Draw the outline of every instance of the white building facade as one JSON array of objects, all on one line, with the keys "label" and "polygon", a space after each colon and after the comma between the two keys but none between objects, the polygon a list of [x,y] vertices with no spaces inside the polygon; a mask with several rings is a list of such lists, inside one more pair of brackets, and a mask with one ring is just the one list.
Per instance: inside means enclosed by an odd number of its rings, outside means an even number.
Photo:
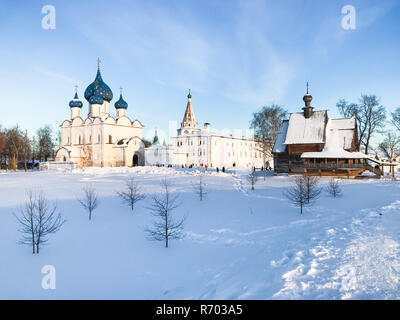
[{"label": "white building facade", "polygon": [[171,137],[172,145],[167,147],[154,147],[148,151],[146,150],[146,164],[150,165],[163,164],[169,164],[181,166],[206,166],[211,168],[249,167],[254,167],[259,168],[269,166],[272,162],[270,157],[264,164],[264,159],[260,142],[255,141],[253,137],[249,137],[221,134],[211,130],[211,124],[205,123],[203,129],[199,128],[196,121],[191,100],[191,93],[189,92],[187,105],[184,117],[180,127],[177,131],[177,136]]},{"label": "white building facade", "polygon": [[143,127],[139,120],[132,121],[125,115],[128,105],[124,100],[122,96],[122,90],[118,101],[114,105],[116,110],[114,118],[110,113],[110,102],[113,97],[112,91],[102,79],[99,66],[95,80],[86,89],[84,95],[89,104],[89,110],[87,118],[81,115],[83,104],[79,99],[76,91],[74,99],[69,104],[71,115],[70,119],[65,120],[61,126],[61,145],[56,154],[56,161],[74,162],[78,166],[129,166],[144,165],[144,144],[142,140],[142,131]]}]

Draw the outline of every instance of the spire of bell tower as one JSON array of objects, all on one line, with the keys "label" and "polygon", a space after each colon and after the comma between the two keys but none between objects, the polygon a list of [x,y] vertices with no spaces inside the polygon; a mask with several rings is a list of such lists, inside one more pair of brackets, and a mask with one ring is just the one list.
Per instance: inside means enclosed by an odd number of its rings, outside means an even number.
[{"label": "spire of bell tower", "polygon": [[181,128],[187,128],[185,127],[193,128],[197,128],[197,124],[194,113],[191,101],[192,94],[191,96],[191,91],[189,88],[188,100],[186,109],[185,114],[183,120],[181,124]]},{"label": "spire of bell tower", "polygon": [[311,105],[312,97],[309,93],[309,84],[307,81],[307,93],[303,96],[303,100],[305,103],[305,107],[301,108],[303,109],[304,116],[305,118],[309,118],[311,117],[313,112],[313,108]]}]

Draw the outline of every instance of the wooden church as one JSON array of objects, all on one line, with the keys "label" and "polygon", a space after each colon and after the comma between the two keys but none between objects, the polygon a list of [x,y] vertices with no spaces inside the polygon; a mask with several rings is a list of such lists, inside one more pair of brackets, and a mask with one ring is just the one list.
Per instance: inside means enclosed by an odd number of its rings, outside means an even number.
[{"label": "wooden church", "polygon": [[335,176],[351,178],[356,177],[366,170],[373,171],[375,174],[380,175],[380,170],[368,164],[371,159],[359,151],[359,146],[357,124],[355,118],[347,118],[329,119],[327,110],[322,110],[314,111],[311,105],[312,98],[307,89],[307,93],[303,98],[305,105],[300,113],[291,113],[289,119],[283,121],[280,128],[272,151],[274,159],[274,165],[275,173],[302,174],[317,176]]}]

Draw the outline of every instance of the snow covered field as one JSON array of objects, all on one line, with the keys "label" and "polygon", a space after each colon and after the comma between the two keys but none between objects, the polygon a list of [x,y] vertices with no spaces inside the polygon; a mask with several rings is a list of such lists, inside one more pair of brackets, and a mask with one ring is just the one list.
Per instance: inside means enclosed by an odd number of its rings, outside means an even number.
[{"label": "snow covered field", "polygon": [[[199,171],[167,168],[140,167],[136,168],[92,168],[70,172],[9,172],[0,174],[0,298],[7,299],[228,299],[400,299],[400,205],[399,182],[387,180],[342,180],[343,198],[333,199],[324,193],[314,207],[306,208],[303,216],[281,194],[294,178],[268,176],[266,181],[258,180],[255,191],[250,191],[242,170],[235,173],[206,173],[204,180],[207,185],[208,195],[201,203],[193,190],[192,183],[198,179]],[[171,182],[173,191],[180,194],[182,205],[174,214],[178,217],[187,215],[185,226],[186,239],[171,242],[167,250],[161,242],[147,241],[144,230],[154,219],[148,212],[150,197],[138,204],[133,214],[114,193],[124,187],[124,179],[132,174],[148,195],[161,191],[159,181],[166,176]],[[17,224],[13,214],[25,200],[25,191],[31,188],[44,190],[51,200],[57,200],[59,208],[68,221],[59,232],[50,238],[50,244],[42,248],[40,255],[33,255],[29,246],[18,244]],[[95,211],[91,222],[78,202],[83,186],[93,183],[101,196],[99,209]],[[57,280],[55,290],[44,290],[41,286],[43,265],[55,265]],[[322,178],[321,183],[326,184],[328,180]]]}]

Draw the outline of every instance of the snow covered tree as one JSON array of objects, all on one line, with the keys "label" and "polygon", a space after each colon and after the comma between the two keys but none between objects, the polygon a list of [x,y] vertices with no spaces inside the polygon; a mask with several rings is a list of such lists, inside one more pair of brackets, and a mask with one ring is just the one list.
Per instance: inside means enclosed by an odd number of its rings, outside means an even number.
[{"label": "snow covered tree", "polygon": [[136,203],[144,199],[145,195],[138,184],[135,180],[133,176],[131,176],[126,180],[125,185],[125,189],[122,191],[118,191],[117,194],[122,200],[122,202],[128,205],[131,208],[132,212]]},{"label": "snow covered tree", "polygon": [[255,185],[258,179],[258,177],[255,170],[251,170],[247,175],[246,177],[251,187],[251,190],[255,191]]},{"label": "snow covered tree", "polygon": [[88,185],[90,186],[85,186],[83,189],[84,196],[82,199],[78,199],[79,202],[82,206],[89,214],[89,220],[91,220],[92,214],[93,211],[97,208],[99,204],[98,197],[97,193],[93,186]]},{"label": "snow covered tree", "polygon": [[253,118],[250,123],[250,128],[254,129],[254,133],[255,135],[261,143],[257,145],[255,152],[260,153],[263,158],[264,181],[266,177],[266,171],[267,161],[272,153],[272,149],[274,144],[281,124],[283,119],[287,116],[287,111],[277,105],[273,104],[269,106],[264,106],[259,112],[253,113]]},{"label": "snow covered tree", "polygon": [[313,205],[318,197],[320,193],[320,188],[317,192],[314,184],[306,179],[310,177],[306,177],[300,176],[302,177],[296,177],[293,185],[285,190],[284,193],[285,197],[294,205],[300,208],[300,212],[302,215],[304,207]]},{"label": "snow covered tree", "polygon": [[38,255],[41,245],[48,243],[49,237],[52,234],[56,233],[66,221],[58,211],[56,204],[52,205],[50,203],[43,192],[34,195],[32,191],[28,191],[28,198],[24,206],[20,210],[20,214],[15,216],[20,226],[19,230],[22,234],[22,237],[20,241],[21,244],[27,244],[32,246],[32,253]]},{"label": "snow covered tree", "polygon": [[202,201],[206,195],[207,193],[205,186],[205,184],[203,180],[203,176],[201,173],[199,176],[199,180],[195,183],[194,184],[194,188],[195,192],[199,197],[200,201]]},{"label": "snow covered tree", "polygon": [[333,178],[331,179],[330,179],[326,188],[327,193],[334,198],[339,197],[342,195],[342,192],[340,187],[339,180]]},{"label": "snow covered tree", "polygon": [[169,240],[174,239],[181,239],[184,237],[183,228],[185,218],[175,222],[172,216],[172,212],[180,206],[178,195],[171,195],[170,189],[170,185],[166,178],[161,183],[163,190],[162,196],[153,195],[152,199],[152,203],[149,209],[153,216],[157,218],[152,227],[146,229],[147,236],[149,240],[161,241],[165,241],[165,247],[168,248]]}]

